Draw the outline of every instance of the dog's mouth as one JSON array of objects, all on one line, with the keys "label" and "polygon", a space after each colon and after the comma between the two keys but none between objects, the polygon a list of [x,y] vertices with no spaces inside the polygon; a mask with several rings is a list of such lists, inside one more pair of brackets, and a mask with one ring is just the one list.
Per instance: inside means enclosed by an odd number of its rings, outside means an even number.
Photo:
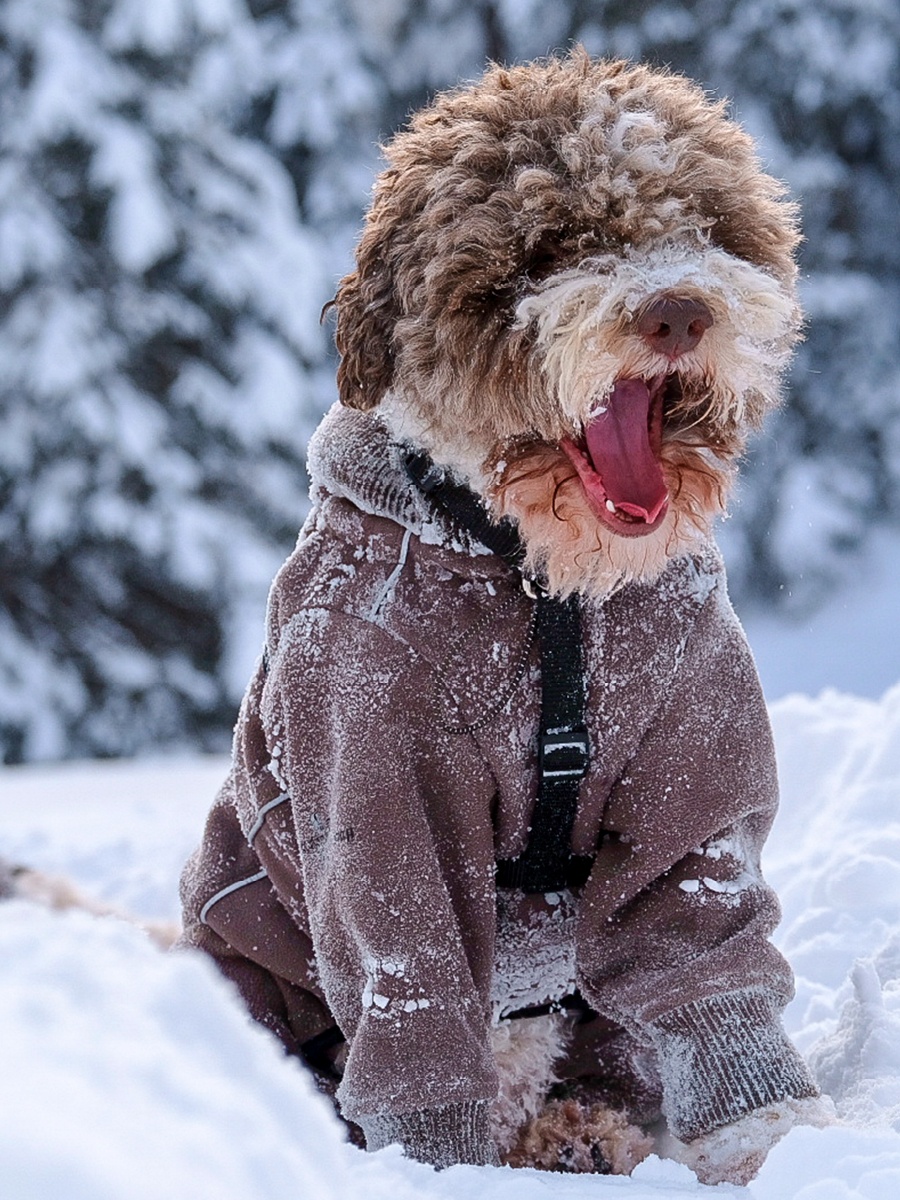
[{"label": "dog's mouth", "polygon": [[645,536],[660,527],[668,511],[668,491],[659,460],[662,439],[664,402],[667,392],[679,382],[673,377],[661,374],[647,381],[637,378],[618,379],[611,392],[586,421],[581,438],[563,438],[559,445],[574,465],[592,509],[602,524],[614,533],[628,537]]}]

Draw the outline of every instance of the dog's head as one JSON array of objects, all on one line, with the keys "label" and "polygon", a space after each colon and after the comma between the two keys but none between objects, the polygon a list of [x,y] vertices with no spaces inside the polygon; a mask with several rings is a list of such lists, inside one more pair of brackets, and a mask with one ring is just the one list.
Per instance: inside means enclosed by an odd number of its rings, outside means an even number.
[{"label": "dog's head", "polygon": [[605,593],[622,580],[654,577],[672,555],[685,552],[722,508],[733,463],[749,431],[779,399],[780,378],[799,331],[794,252],[799,239],[794,210],[777,182],[762,172],[749,137],[692,83],[679,76],[621,62],[593,61],[581,50],[565,58],[488,72],[479,83],[440,96],[391,142],[359,246],[356,270],[342,280],[336,300],[341,402],[366,411],[377,407],[392,429],[454,469],[499,512],[517,518],[533,567],[545,571],[554,590]]}]

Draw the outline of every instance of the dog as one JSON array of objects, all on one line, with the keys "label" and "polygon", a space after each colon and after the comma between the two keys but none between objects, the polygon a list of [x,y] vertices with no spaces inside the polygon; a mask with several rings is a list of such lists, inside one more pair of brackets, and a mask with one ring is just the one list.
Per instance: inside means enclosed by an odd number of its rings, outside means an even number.
[{"label": "dog", "polygon": [[[339,399],[310,444],[313,511],[270,596],[265,649],[236,724],[234,764],[183,878],[185,942],[214,956],[255,1015],[307,1064],[370,1151],[392,1142],[437,1167],[463,1162],[626,1173],[653,1148],[688,1162],[705,1182],[747,1182],[777,1138],[798,1121],[821,1122],[824,1104],[780,1021],[792,988],[790,969],[768,940],[779,913],[758,861],[778,801],[773,747],[761,691],[711,537],[747,436],[780,400],[781,378],[802,325],[796,292],[797,213],[778,183],[762,171],[750,139],[696,84],[667,71],[590,58],[582,49],[518,67],[491,67],[479,81],[439,96],[388,144],[352,269],[335,295]],[[563,870],[516,875],[541,837],[546,816]],[[556,671],[563,701],[540,694]]]}]

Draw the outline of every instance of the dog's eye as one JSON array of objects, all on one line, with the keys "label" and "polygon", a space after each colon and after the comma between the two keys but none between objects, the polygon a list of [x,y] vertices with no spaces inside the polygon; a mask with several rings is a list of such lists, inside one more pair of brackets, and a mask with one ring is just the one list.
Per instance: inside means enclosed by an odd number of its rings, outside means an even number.
[{"label": "dog's eye", "polygon": [[561,250],[560,237],[555,234],[545,234],[535,245],[528,254],[523,265],[523,274],[529,279],[535,281],[541,281],[553,272],[560,258]]},{"label": "dog's eye", "polygon": [[595,227],[583,228],[573,222],[573,226],[564,230],[546,230],[525,255],[523,267],[521,274],[527,279],[537,283],[542,282],[555,272],[566,267],[571,267],[580,261],[603,252],[607,248],[599,231]]},{"label": "dog's eye", "polygon": [[540,282],[547,278],[553,271],[556,259],[550,254],[530,260],[527,265],[524,273],[527,278],[535,282]]}]

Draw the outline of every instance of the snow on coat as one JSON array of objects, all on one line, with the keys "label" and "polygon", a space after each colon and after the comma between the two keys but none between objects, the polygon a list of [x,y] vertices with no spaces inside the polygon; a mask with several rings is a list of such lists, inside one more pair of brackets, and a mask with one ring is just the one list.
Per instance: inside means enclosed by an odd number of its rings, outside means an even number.
[{"label": "snow on coat", "polygon": [[533,604],[504,562],[444,527],[405,476],[398,451],[375,416],[335,408],[309,447],[315,509],[271,590],[265,655],[247,692],[236,729],[233,766],[183,880],[187,941],[208,950],[241,988],[253,1013],[294,1049],[336,1023],[350,1047],[337,1097],[346,1118],[408,1113],[494,1099],[498,1085],[488,1027],[514,1009],[580,992],[594,1009],[656,1059],[669,1128],[686,1140],[782,1097],[815,1094],[804,1066],[782,1031],[780,1012],[793,992],[790,969],[768,939],[778,919],[778,902],[760,873],[759,854],[777,808],[777,786],[771,732],[752,658],[727,596],[722,563],[715,547],[673,561],[656,584],[631,584],[603,602],[585,601],[582,615],[592,767],[582,782],[571,849],[597,857],[587,884],[577,892],[531,896],[495,888],[495,862],[523,851],[536,792],[540,676],[538,648],[530,640]]}]

